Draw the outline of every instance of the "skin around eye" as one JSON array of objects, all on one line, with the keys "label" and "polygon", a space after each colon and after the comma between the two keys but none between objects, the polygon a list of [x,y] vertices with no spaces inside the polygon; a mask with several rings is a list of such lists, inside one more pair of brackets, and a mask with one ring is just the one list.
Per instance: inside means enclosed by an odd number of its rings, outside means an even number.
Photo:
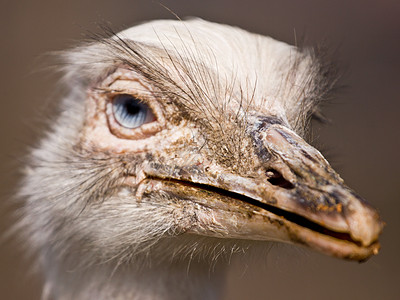
[{"label": "skin around eye", "polygon": [[106,125],[108,132],[119,139],[132,140],[144,140],[154,136],[164,129],[166,125],[163,107],[158,98],[152,91],[152,88],[139,80],[138,75],[127,69],[122,69],[117,71],[108,77],[91,92],[94,102],[89,102],[92,103],[97,114],[92,116],[93,120],[101,120],[103,115],[105,123],[100,124],[94,129],[97,131],[101,130],[98,126]]}]

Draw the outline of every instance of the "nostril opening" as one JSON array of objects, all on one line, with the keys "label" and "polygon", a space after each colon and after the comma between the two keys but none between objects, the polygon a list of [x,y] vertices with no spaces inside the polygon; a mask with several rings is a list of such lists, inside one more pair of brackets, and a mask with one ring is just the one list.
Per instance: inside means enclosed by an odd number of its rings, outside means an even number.
[{"label": "nostril opening", "polygon": [[272,185],[279,186],[286,189],[293,189],[294,187],[294,185],[283,177],[281,173],[273,169],[270,169],[266,171],[266,174],[268,178],[268,180]]}]

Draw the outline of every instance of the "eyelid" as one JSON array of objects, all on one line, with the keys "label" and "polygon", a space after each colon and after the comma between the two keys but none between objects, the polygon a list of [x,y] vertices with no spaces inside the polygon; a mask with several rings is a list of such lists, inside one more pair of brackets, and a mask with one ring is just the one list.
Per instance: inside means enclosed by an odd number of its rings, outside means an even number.
[{"label": "eyelid", "polygon": [[[106,85],[92,90],[106,102],[104,112],[107,118],[107,124],[111,133],[119,138],[136,140],[150,137],[163,129],[165,125],[165,120],[161,106],[150,88],[137,80],[118,78]],[[113,100],[116,96],[123,94],[131,95],[144,102],[152,112],[155,118],[154,122],[147,123],[135,128],[127,128],[122,126],[115,118],[113,110]]]},{"label": "eyelid", "polygon": [[[113,97],[107,96],[108,100],[106,106],[105,112],[107,116],[108,125],[110,132],[120,138],[129,139],[142,139],[151,136],[155,134],[163,129],[165,124],[161,109],[159,106],[154,105],[154,101],[150,101],[146,102],[151,110],[155,117],[154,122],[146,123],[136,128],[128,128],[121,125],[116,119],[113,110],[113,105],[112,101]],[[138,96],[132,95],[136,97]]]},{"label": "eyelid", "polygon": [[[152,86],[148,84],[145,80],[141,80],[141,76],[128,68],[121,67],[111,74],[95,87],[91,88],[90,92],[96,100],[97,113],[105,115],[105,121],[109,131],[115,136],[122,139],[137,140],[144,139],[154,135],[165,128],[166,124],[165,120],[163,107],[156,96],[156,92]],[[150,123],[143,124],[139,127],[131,129],[121,126],[116,120],[113,113],[112,99],[119,94],[128,94],[145,102],[149,107],[154,115],[156,120]]]}]

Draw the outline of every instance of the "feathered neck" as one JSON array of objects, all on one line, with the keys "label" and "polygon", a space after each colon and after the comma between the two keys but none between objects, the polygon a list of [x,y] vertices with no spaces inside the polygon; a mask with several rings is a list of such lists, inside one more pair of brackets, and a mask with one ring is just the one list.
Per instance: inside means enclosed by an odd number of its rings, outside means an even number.
[{"label": "feathered neck", "polygon": [[114,264],[106,264],[82,268],[72,268],[64,264],[57,265],[53,264],[47,268],[47,280],[44,287],[42,299],[57,299],[61,300],[72,299],[134,299],[147,300],[164,299],[168,300],[187,299],[220,299],[225,271],[225,267],[221,266],[210,267],[209,263],[202,261],[186,259],[178,262],[143,266],[139,268],[132,266],[123,266],[116,268]]}]

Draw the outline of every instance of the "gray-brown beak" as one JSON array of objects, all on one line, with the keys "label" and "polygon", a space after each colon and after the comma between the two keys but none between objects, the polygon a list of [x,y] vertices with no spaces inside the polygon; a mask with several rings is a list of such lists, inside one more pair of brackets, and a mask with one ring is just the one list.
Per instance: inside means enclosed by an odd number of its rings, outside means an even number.
[{"label": "gray-brown beak", "polygon": [[186,199],[196,203],[196,224],[190,226],[188,231],[199,234],[218,237],[263,240],[275,240],[306,245],[312,248],[337,257],[358,260],[364,260],[379,251],[378,237],[384,225],[376,210],[346,186],[341,178],[330,166],[321,154],[291,130],[279,124],[273,124],[251,132],[255,156],[259,166],[254,176],[242,176],[225,170],[218,165],[196,164],[168,167],[164,165],[148,165],[143,172],[153,182],[150,186],[154,187],[156,182],[163,185],[161,190],[168,191],[181,199]]},{"label": "gray-brown beak", "polygon": [[341,178],[330,166],[323,156],[316,149],[309,145],[294,132],[278,124],[270,125],[265,131],[258,132],[258,137],[272,156],[266,164],[270,167],[266,172],[269,182],[276,186],[273,197],[275,204],[270,204],[292,214],[285,215],[293,222],[336,239],[353,243],[362,248],[370,248],[374,254],[380,248],[376,242],[382,229],[383,225],[376,210],[346,186]]}]

